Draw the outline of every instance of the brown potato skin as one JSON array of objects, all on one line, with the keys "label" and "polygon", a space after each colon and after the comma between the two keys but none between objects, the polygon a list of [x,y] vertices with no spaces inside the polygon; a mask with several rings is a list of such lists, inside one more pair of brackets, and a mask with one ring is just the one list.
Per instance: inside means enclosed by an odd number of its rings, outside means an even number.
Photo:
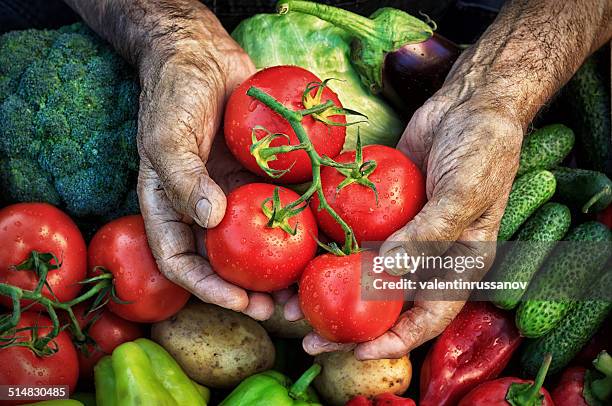
[{"label": "brown potato skin", "polygon": [[323,399],[331,406],[342,406],[354,396],[361,395],[371,398],[378,394],[388,392],[400,395],[404,393],[409,386],[412,375],[412,367],[408,355],[398,359],[387,359],[363,361],[356,360],[352,352],[334,352],[318,355],[314,360],[322,366],[322,373],[314,380],[314,386]]},{"label": "brown potato skin", "polygon": [[313,330],[308,322],[304,319],[296,321],[289,321],[285,319],[283,312],[283,305],[276,303],[275,306],[274,312],[269,319],[261,322],[261,324],[271,336],[282,338],[302,338]]},{"label": "brown potato skin", "polygon": [[152,338],[168,351],[192,379],[205,386],[215,388],[231,388],[249,376],[271,368],[275,358],[275,350],[272,342],[265,330],[254,320],[243,314],[205,303],[190,303],[174,316],[164,321],[152,325]]}]

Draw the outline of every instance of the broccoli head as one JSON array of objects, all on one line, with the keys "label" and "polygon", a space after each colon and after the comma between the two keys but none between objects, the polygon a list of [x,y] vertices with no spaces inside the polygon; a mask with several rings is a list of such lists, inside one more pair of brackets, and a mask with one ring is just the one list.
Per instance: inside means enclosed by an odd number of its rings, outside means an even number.
[{"label": "broccoli head", "polygon": [[134,209],[133,201],[138,163],[136,140],[139,87],[134,71],[102,40],[81,23],[55,30],[30,30],[8,33],[0,36],[0,181],[7,201],[46,201],[59,206],[75,217],[108,219],[111,214]]}]

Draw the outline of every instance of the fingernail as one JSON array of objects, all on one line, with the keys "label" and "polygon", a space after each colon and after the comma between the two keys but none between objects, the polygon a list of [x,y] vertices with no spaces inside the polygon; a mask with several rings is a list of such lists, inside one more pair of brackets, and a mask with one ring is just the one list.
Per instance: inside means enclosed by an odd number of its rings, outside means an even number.
[{"label": "fingernail", "polygon": [[203,197],[196,205],[195,212],[196,216],[195,221],[201,226],[205,228],[207,227],[212,210],[212,206],[209,200]]},{"label": "fingernail", "polygon": [[409,261],[401,261],[407,254],[406,250],[401,246],[397,246],[383,253],[384,257],[389,257],[397,259],[397,260],[393,262],[393,266],[385,268],[387,272],[392,275],[403,275],[412,271]]}]

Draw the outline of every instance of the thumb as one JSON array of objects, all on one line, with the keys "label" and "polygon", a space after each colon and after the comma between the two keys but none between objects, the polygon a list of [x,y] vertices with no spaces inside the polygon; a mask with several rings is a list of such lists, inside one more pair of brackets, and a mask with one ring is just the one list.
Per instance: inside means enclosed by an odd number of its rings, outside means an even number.
[{"label": "thumb", "polygon": [[[411,257],[428,256],[438,256],[446,252],[462,233],[466,227],[482,214],[480,210],[470,210],[465,204],[466,200],[451,192],[447,194],[439,193],[431,198],[418,215],[405,226],[391,235],[382,245],[379,251],[381,256],[393,256],[406,254]],[[388,268],[389,273],[398,275],[417,271],[412,269]]]},{"label": "thumb", "polygon": [[175,209],[182,214],[190,217],[204,228],[211,228],[219,224],[225,213],[227,203],[225,194],[222,190],[210,177],[201,158],[197,154],[190,153],[164,157],[165,163],[161,165],[155,162],[152,163],[158,174],[165,192]]}]

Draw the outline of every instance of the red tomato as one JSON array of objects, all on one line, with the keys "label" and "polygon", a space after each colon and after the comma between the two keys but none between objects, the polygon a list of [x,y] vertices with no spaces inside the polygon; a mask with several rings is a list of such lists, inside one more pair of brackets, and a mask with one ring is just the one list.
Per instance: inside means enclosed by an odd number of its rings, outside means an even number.
[{"label": "red tomato", "polygon": [[[285,288],[297,281],[302,271],[314,256],[317,248],[317,229],[315,219],[308,207],[297,215],[287,220],[292,229],[297,226],[297,233],[293,236],[278,227],[267,227],[268,218],[262,211],[262,203],[272,196],[276,186],[262,183],[251,183],[235,189],[228,197],[225,217],[217,227],[207,230],[206,247],[210,263],[214,269],[223,279],[249,290],[268,292]],[[300,197],[289,189],[279,187],[279,197],[283,207]],[[268,202],[268,207],[272,208],[272,202]]]},{"label": "red tomato", "polygon": [[[371,267],[374,255],[370,250],[345,256],[337,256],[330,254],[321,255],[312,260],[305,269],[299,283],[299,299],[301,308],[307,320],[320,335],[331,341],[344,343],[369,341],[381,335],[394,325],[404,304],[402,299],[375,300],[362,298],[362,266]],[[391,282],[397,282],[401,278],[383,273],[376,275],[369,269],[364,275],[364,286],[368,286],[376,278]]]},{"label": "red tomato", "polygon": [[144,221],[140,215],[133,215],[117,219],[103,226],[93,237],[88,248],[88,261],[90,272],[92,276],[100,272],[95,267],[101,267],[112,273],[115,289],[119,299],[130,302],[129,304],[121,304],[111,300],[108,304],[108,309],[124,319],[136,322],[149,323],[160,321],[172,316],[184,306],[190,295],[188,291],[170,281],[161,274],[158,268],[148,244],[144,226]]},{"label": "red tomato", "polygon": [[[260,88],[291,109],[304,109],[302,102],[302,94],[311,82],[322,82],[313,73],[296,66],[276,66],[259,71],[239,86],[230,96],[225,110],[224,127],[225,140],[230,150],[239,162],[252,172],[262,176],[267,176],[250,153],[252,142],[252,129],[259,125],[274,133],[283,133],[289,136],[289,141],[284,138],[277,138],[269,146],[296,145],[300,143],[288,122],[267,106],[246,94],[247,90],[252,86]],[[302,120],[302,124],[308,135],[316,151],[321,155],[325,155],[333,158],[341,152],[345,140],[346,130],[344,126],[329,126],[308,115]],[[294,165],[289,172],[276,180],[288,183],[307,182],[312,176],[311,164],[306,152],[301,150],[278,155],[276,160],[268,162],[270,167],[277,170],[285,170]],[[336,94],[327,87],[322,92],[321,103],[332,100],[336,106],[342,107]],[[331,121],[346,123],[344,116],[328,116]],[[260,139],[267,134],[263,131],[257,131],[257,138]]]},{"label": "red tomato", "polygon": [[[366,186],[355,183],[350,184],[337,191],[337,187],[346,177],[332,167],[322,168],[321,177],[323,192],[329,204],[352,228],[358,242],[367,241],[383,241],[393,233],[411,220],[421,209],[426,201],[424,178],[416,165],[407,157],[396,149],[380,145],[372,145],[363,147],[363,161],[375,160],[377,165],[373,173],[367,178],[375,184],[379,197],[377,206],[375,192]],[[324,232],[337,242],[344,242],[344,232],[337,222],[324,210],[318,210],[319,204],[318,196],[314,195],[311,204],[319,225]],[[341,153],[335,160],[341,163],[350,163],[355,161],[355,151]]]},{"label": "red tomato", "polygon": [[138,324],[121,318],[106,309],[89,314],[85,314],[88,308],[88,304],[83,303],[74,307],[73,310],[81,328],[93,342],[85,344],[85,347],[77,348],[80,375],[82,379],[92,381],[93,377],[93,369],[96,363],[105,355],[111,354],[114,349],[119,345],[125,342],[131,341],[144,336],[143,327]]},{"label": "red tomato", "polygon": [[[510,406],[511,404],[505,399],[509,388],[514,382],[520,384],[525,383],[532,384],[534,381],[510,377],[505,377],[485,382],[473,389],[459,402],[458,406]],[[541,388],[539,392],[543,396],[541,406],[554,406],[551,396],[545,388]]]},{"label": "red tomato", "polygon": [[[58,350],[49,356],[38,356],[31,349],[21,346],[16,346],[0,349],[0,385],[24,385],[31,386],[54,385],[68,385],[70,393],[74,392],[77,382],[79,371],[76,351],[67,332],[61,331],[57,337],[50,343],[51,347]],[[17,328],[21,328],[33,326],[38,326],[38,337],[42,337],[51,331],[52,323],[49,318],[39,313],[28,311],[22,313]],[[27,342],[32,340],[32,331],[25,330],[17,333],[17,342]],[[2,401],[3,405],[30,403],[31,401],[24,400],[20,402]]]},{"label": "red tomato", "polygon": [[[28,290],[34,290],[38,282],[38,278],[34,271],[25,270],[16,272],[12,267],[21,263],[29,257],[32,251],[54,254],[61,263],[61,268],[48,272],[47,281],[56,297],[61,301],[68,301],[76,297],[81,287],[78,283],[86,277],[86,247],[83,237],[75,224],[65,213],[53,206],[45,203],[20,203],[3,208],[0,212],[0,267],[0,283],[10,284]],[[0,303],[10,308],[12,303],[4,296],[0,296]],[[44,287],[42,292],[45,297],[52,298],[48,288]],[[42,306],[36,305],[31,309],[42,310]],[[22,307],[29,302],[23,300]],[[51,260],[51,264],[55,264],[55,260]]]}]

